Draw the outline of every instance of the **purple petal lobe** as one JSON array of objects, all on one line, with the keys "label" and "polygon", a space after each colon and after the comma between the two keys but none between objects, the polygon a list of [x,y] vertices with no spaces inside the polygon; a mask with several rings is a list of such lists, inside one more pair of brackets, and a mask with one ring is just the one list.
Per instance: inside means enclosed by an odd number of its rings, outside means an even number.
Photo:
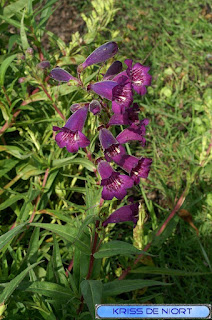
[{"label": "purple petal lobe", "polygon": [[73,131],[80,130],[78,131],[82,131],[83,128],[87,117],[88,110],[89,109],[85,106],[73,113],[66,123],[64,127],[65,127]]},{"label": "purple petal lobe", "polygon": [[146,133],[146,129],[145,127],[148,123],[149,122],[148,119],[144,119],[144,120],[140,122],[140,125],[137,125],[133,123],[130,127],[122,131],[116,138],[118,141],[118,142],[122,144],[127,142],[130,141],[139,141],[143,143],[141,144],[145,143],[145,141],[144,137]]},{"label": "purple petal lobe", "polygon": [[105,220],[102,224],[103,227],[105,227],[110,223],[117,223],[129,221],[133,221],[134,224],[136,224],[138,220],[138,203],[134,203],[136,204],[127,205],[120,208],[115,211],[110,215],[108,219]]},{"label": "purple petal lobe", "polygon": [[132,86],[130,82],[128,82],[127,78],[123,76],[119,80],[119,84],[113,88],[112,93],[112,99],[113,103],[112,104],[112,108],[114,113],[124,113],[125,109],[128,108],[131,104],[133,100],[132,90]]},{"label": "purple petal lobe", "polygon": [[118,142],[115,138],[110,131],[104,128],[102,128],[99,133],[99,139],[102,146],[104,150],[108,148],[112,145],[114,144],[118,144]]},{"label": "purple petal lobe", "polygon": [[113,172],[115,172],[109,164],[105,161],[101,161],[98,163],[98,167],[97,169],[102,179],[106,179],[110,177],[111,176]]},{"label": "purple petal lobe", "polygon": [[118,51],[118,47],[116,43],[114,42],[107,42],[92,52],[82,64],[82,68],[84,69],[91,65],[103,62],[114,56],[117,52]]},{"label": "purple petal lobe", "polygon": [[61,68],[57,67],[51,70],[53,71],[50,72],[50,76],[55,80],[65,82],[67,82],[71,80],[75,80],[77,81],[79,80],[74,77],[69,73]]},{"label": "purple petal lobe", "polygon": [[105,80],[110,80],[114,78],[114,76],[121,72],[122,68],[122,63],[119,61],[115,61],[108,69],[106,73],[103,78]]},{"label": "purple petal lobe", "polygon": [[103,82],[99,82],[92,84],[89,86],[91,90],[92,90],[99,95],[109,100],[112,100],[112,92],[113,88],[117,86],[117,82],[113,81],[101,81]]}]

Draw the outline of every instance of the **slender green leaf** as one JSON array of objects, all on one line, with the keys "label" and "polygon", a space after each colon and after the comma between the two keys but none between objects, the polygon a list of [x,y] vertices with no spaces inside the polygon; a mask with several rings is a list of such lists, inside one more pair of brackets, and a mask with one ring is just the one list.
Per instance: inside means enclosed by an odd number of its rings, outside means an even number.
[{"label": "slender green leaf", "polygon": [[14,55],[7,57],[2,63],[0,69],[0,85],[4,86],[2,85],[4,85],[5,74],[8,68],[11,64],[14,59],[15,59],[17,55],[15,53]]},{"label": "slender green leaf", "polygon": [[77,228],[70,227],[69,225],[59,225],[44,223],[32,223],[29,225],[39,227],[53,232],[60,236],[62,238],[74,244],[83,252],[88,255],[90,255],[90,248],[87,243],[85,243],[77,236],[78,232]]},{"label": "slender green leaf", "polygon": [[29,48],[29,44],[27,38],[26,31],[25,33],[24,21],[25,11],[24,11],[22,16],[21,23],[20,34],[22,45],[23,50],[27,50],[25,49]]},{"label": "slender green leaf", "polygon": [[67,286],[67,277],[66,277],[63,265],[59,248],[59,245],[56,238],[55,234],[53,234],[53,240],[54,244],[53,253],[53,267],[56,279],[58,283],[63,285]]},{"label": "slender green leaf", "polygon": [[45,296],[50,297],[61,302],[62,299],[68,300],[73,298],[73,294],[71,290],[70,289],[55,283],[43,281],[42,282],[36,281],[36,282],[29,283],[31,282],[24,282],[20,285],[18,289],[20,289],[22,291],[37,293]]},{"label": "slender green leaf", "polygon": [[106,257],[110,257],[120,255],[140,254],[151,255],[146,252],[141,250],[139,250],[136,248],[131,244],[125,242],[119,241],[114,240],[107,243],[105,243],[100,247],[99,251],[94,254],[94,256],[97,260],[98,259]]},{"label": "slender green leaf", "polygon": [[39,261],[39,262],[33,264],[28,267],[18,275],[12,280],[9,283],[5,288],[0,296],[0,305],[6,302],[7,300],[18,286],[20,283],[22,281],[29,271],[42,262],[43,261]]},{"label": "slender green leaf", "polygon": [[212,272],[194,272],[179,270],[174,269],[162,268],[147,266],[149,267],[140,267],[136,269],[129,271],[132,273],[151,274],[167,275],[176,276],[191,276],[208,275],[206,274],[210,275]]},{"label": "slender green leaf", "polygon": [[102,294],[103,286],[101,281],[95,280],[83,280],[80,285],[81,291],[89,310],[93,319],[95,319],[95,304],[101,304]]},{"label": "slender green leaf", "polygon": [[134,290],[141,289],[147,287],[154,286],[169,285],[171,285],[166,283],[152,280],[147,280],[138,279],[134,280],[117,280],[110,282],[107,283],[103,285],[103,295],[108,296],[118,295],[122,293],[129,292]]},{"label": "slender green leaf", "polygon": [[63,167],[63,166],[71,164],[80,164],[86,168],[90,171],[94,172],[95,167],[93,163],[87,159],[82,158],[78,157],[68,157],[68,158],[53,160],[52,165],[55,168]]},{"label": "slender green leaf", "polygon": [[24,198],[25,197],[25,193],[23,194],[18,194],[14,196],[11,197],[2,203],[1,202],[0,209],[0,210],[4,210],[5,208],[9,207],[14,203],[15,203],[20,200]]},{"label": "slender green leaf", "polygon": [[27,223],[22,223],[24,224],[21,224],[15,227],[4,234],[0,236],[0,250],[10,242],[17,234],[21,233],[24,228],[24,227],[26,224]]},{"label": "slender green leaf", "polygon": [[8,18],[12,17],[14,15],[18,12],[22,10],[26,5],[26,0],[19,0],[17,1],[16,1],[12,3],[5,7],[3,11],[3,15]]}]

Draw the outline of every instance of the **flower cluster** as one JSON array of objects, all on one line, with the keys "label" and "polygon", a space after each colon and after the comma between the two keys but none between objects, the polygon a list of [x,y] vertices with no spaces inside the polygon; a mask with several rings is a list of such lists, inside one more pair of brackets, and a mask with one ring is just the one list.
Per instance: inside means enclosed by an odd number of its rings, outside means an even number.
[{"label": "flower cluster", "polygon": [[[131,141],[138,141],[143,147],[145,143],[146,126],[150,123],[148,119],[139,120],[139,104],[133,103],[134,91],[143,96],[146,92],[146,87],[151,84],[151,76],[148,72],[150,68],[139,63],[133,64],[132,60],[128,59],[124,61],[127,70],[123,70],[123,64],[119,61],[115,61],[102,76],[101,81],[88,83],[86,91],[99,97],[89,102],[73,104],[70,109],[73,113],[63,127],[53,127],[53,131],[59,131],[56,136],[55,139],[60,148],[66,147],[69,152],[77,152],[80,147],[84,148],[91,144],[89,140],[82,132],[87,117],[88,111],[100,117],[102,112],[107,112],[109,119],[99,127],[99,139],[104,156],[104,158],[99,158],[97,162],[97,169],[101,177],[102,194],[102,198],[106,200],[112,200],[113,198],[122,199],[126,196],[128,189],[138,184],[141,178],[147,178],[149,173],[152,159],[143,157],[139,158],[127,154],[124,144]],[[82,72],[88,67],[92,65],[104,62],[114,56],[118,50],[118,45],[114,42],[108,42],[96,49],[77,69],[78,76],[74,77],[69,73],[61,68],[57,67],[51,71],[50,76],[54,79],[60,82],[68,82],[72,80],[76,82],[78,86],[84,87],[81,77]],[[136,214],[138,207],[135,203],[121,208],[115,211],[103,224],[105,227],[108,223],[117,222],[121,222],[130,220],[136,223]],[[124,130],[115,137],[108,128],[115,125],[121,125],[126,126]],[[110,162],[117,164],[116,165],[125,171],[125,175],[111,168]],[[111,101],[111,108],[109,108],[107,100]]]}]

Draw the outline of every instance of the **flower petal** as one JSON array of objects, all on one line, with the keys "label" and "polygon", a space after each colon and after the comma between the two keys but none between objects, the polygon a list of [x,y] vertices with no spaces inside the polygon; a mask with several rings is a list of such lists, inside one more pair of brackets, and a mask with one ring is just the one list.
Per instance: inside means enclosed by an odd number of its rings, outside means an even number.
[{"label": "flower petal", "polygon": [[136,224],[138,220],[138,203],[134,203],[136,204],[127,205],[120,208],[115,211],[110,215],[108,219],[105,220],[102,224],[103,227],[105,227],[110,223],[117,223],[129,221],[133,221],[135,225]]},{"label": "flower petal", "polygon": [[84,106],[73,113],[69,118],[64,127],[69,129],[73,131],[79,130],[77,131],[82,131],[83,128],[86,120],[88,111],[88,107],[86,106]]},{"label": "flower petal", "polygon": [[120,61],[117,61],[113,62],[111,66],[108,69],[106,73],[103,78],[105,80],[110,80],[114,78],[114,76],[121,72],[122,68],[122,63]]},{"label": "flower petal", "polygon": [[107,80],[109,81],[103,81],[99,82],[89,85],[89,89],[93,90],[94,92],[103,97],[109,100],[112,100],[112,92],[113,88],[117,86],[117,82]]}]

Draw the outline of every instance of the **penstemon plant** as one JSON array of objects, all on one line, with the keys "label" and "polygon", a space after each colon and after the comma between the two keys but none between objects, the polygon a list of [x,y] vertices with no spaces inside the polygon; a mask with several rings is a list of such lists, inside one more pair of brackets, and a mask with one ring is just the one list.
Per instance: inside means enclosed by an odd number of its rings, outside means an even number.
[{"label": "penstemon plant", "polygon": [[[105,61],[113,57],[118,52],[118,45],[114,42],[109,42],[104,44],[91,53],[83,63],[79,65],[77,69],[78,77],[76,78],[61,68],[54,68],[49,75],[55,80],[62,82],[74,81],[84,90],[89,92],[93,100],[78,104],[73,104],[70,108],[73,113],[62,128],[54,126],[53,130],[58,132],[55,139],[60,148],[66,147],[67,151],[71,153],[77,152],[80,148],[85,148],[89,146],[90,142],[88,138],[82,132],[83,128],[86,133],[86,128],[85,124],[88,112],[92,112],[98,119],[97,121],[98,125],[95,129],[99,131],[99,139],[102,151],[102,157],[96,158],[92,157],[88,150],[90,160],[97,164],[97,169],[101,177],[102,195],[102,200],[112,200],[114,197],[121,200],[127,195],[127,190],[140,183],[140,178],[147,179],[152,161],[150,158],[136,158],[135,156],[127,154],[125,149],[124,144],[131,141],[139,141],[144,147],[145,141],[146,124],[150,123],[148,119],[139,120],[139,109],[138,104],[133,104],[133,98],[134,90],[141,95],[146,94],[146,87],[151,84],[151,76],[148,72],[150,68],[137,63],[132,67],[132,60],[128,59],[124,61],[128,68],[122,72],[122,63],[119,61],[115,61],[102,76],[102,80],[97,82],[93,81],[85,86],[81,78],[82,72],[88,67]],[[125,125],[128,126],[115,137],[108,128],[115,125],[119,126]],[[126,174],[122,174],[112,168],[109,162],[115,163],[119,167],[124,170]],[[120,222],[117,217],[117,220],[114,212],[112,221]],[[129,221],[124,219],[118,214],[120,221]],[[112,101],[112,107],[108,104],[107,100]]]}]

